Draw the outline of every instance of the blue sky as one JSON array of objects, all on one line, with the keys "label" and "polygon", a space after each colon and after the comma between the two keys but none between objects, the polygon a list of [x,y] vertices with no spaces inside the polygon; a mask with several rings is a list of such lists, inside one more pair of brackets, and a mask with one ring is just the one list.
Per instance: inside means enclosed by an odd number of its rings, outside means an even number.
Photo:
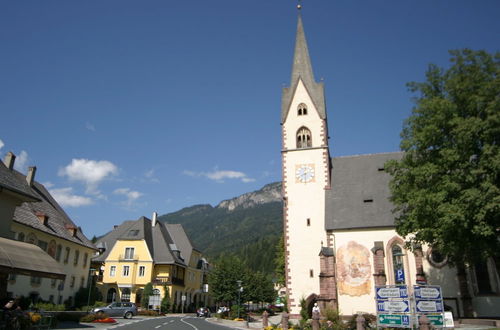
[{"label": "blue sky", "polygon": [[[27,166],[37,165],[37,180],[45,184],[87,236],[103,234],[122,221],[151,215],[154,210],[163,215],[194,204],[213,204],[260,188],[266,184],[281,180],[280,96],[282,86],[289,84],[297,17],[296,2],[291,0],[253,1],[234,0],[134,1],[118,0],[48,1],[1,1],[0,6],[0,157],[12,150],[17,156],[16,168],[25,173]],[[316,79],[325,81],[331,152],[333,156],[398,151],[403,120],[409,116],[412,107],[411,96],[405,85],[408,81],[422,81],[428,64],[449,65],[448,49],[467,48],[499,51],[500,21],[500,0],[469,1],[435,0],[410,1],[304,0],[302,12],[305,30]]]}]

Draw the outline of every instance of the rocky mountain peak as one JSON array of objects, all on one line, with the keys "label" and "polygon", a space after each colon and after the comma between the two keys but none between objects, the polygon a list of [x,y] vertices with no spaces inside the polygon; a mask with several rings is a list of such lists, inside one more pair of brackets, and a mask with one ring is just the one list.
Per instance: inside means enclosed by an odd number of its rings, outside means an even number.
[{"label": "rocky mountain peak", "polygon": [[216,208],[223,208],[231,211],[239,207],[243,208],[247,208],[255,206],[260,204],[264,204],[272,202],[282,202],[282,187],[281,182],[276,182],[274,183],[268,184],[261,189],[253,192],[242,194],[244,195],[227,200],[221,202]]}]

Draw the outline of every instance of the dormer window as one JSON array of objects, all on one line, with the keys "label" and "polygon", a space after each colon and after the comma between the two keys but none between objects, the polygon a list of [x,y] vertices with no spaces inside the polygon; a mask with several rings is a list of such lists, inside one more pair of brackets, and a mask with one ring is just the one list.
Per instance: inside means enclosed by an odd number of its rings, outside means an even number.
[{"label": "dormer window", "polygon": [[311,133],[309,129],[305,127],[301,127],[298,131],[297,136],[297,148],[307,148],[312,146],[312,144]]},{"label": "dormer window", "polygon": [[299,104],[299,105],[297,109],[298,116],[307,115],[307,106],[303,103]]}]

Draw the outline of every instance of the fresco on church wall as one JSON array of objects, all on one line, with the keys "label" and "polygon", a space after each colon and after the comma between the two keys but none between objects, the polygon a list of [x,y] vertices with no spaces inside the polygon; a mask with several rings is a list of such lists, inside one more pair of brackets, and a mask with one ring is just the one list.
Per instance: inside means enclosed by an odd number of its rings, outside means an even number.
[{"label": "fresco on church wall", "polygon": [[337,268],[338,280],[339,294],[343,295],[358,296],[370,294],[371,290],[371,276],[370,251],[364,246],[359,244],[354,241],[349,241],[348,243],[339,247],[337,253]]}]

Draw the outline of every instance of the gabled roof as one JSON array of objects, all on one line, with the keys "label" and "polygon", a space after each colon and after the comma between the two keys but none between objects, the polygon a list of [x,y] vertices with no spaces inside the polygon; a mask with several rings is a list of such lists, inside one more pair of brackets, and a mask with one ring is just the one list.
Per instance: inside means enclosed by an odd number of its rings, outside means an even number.
[{"label": "gabled roof", "polygon": [[[187,237],[181,225],[166,225],[158,220],[153,228],[151,220],[145,217],[142,217],[134,221],[126,221],[104,236],[97,241],[96,246],[105,248],[105,252],[93,259],[94,261],[103,262],[108,258],[110,252],[118,240],[144,240],[152,257],[155,264],[177,264],[186,266],[190,260],[186,258],[185,253],[192,251],[192,246]],[[176,248],[178,243],[181,248]],[[180,255],[175,251],[180,250]]]},{"label": "gabled roof", "polygon": [[314,78],[311,62],[309,55],[307,43],[300,14],[299,15],[298,20],[294,56],[290,86],[289,88],[283,88],[282,97],[282,102],[281,123],[284,123],[288,114],[294,94],[300,81],[302,81],[316,108],[321,119],[326,119],[326,111],[323,82],[317,83]]},{"label": "gabled roof", "polygon": [[380,227],[393,227],[395,217],[392,211],[394,207],[390,200],[389,182],[391,177],[384,169],[385,161],[392,159],[401,159],[403,152],[393,152],[332,158],[331,181],[331,190],[326,190],[325,223],[326,230],[341,230]]},{"label": "gabled roof", "polygon": [[1,160],[0,163],[0,191],[6,190],[12,194],[16,195],[20,199],[26,201],[38,201],[40,200],[32,190],[25,179],[17,175],[15,170],[9,170]]},{"label": "gabled roof", "polygon": [[[95,250],[95,247],[69,217],[42,184],[34,180],[31,186],[27,183],[26,176],[14,169],[10,169],[0,162],[0,185],[9,189],[25,196],[27,201],[23,203],[15,209],[13,221],[72,242]],[[36,214],[41,213],[49,217],[46,224],[42,224]],[[75,232],[74,237],[67,228],[74,228]]]}]

